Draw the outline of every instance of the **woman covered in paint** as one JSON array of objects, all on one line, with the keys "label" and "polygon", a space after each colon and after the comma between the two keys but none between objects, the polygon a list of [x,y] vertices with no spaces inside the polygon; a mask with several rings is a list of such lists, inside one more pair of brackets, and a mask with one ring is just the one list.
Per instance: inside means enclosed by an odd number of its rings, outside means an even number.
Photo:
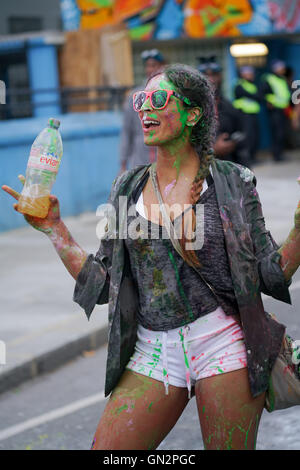
[{"label": "woman covered in paint", "polygon": [[[290,304],[288,288],[292,277],[300,263],[300,203],[296,211],[294,225],[285,243],[279,248],[265,227],[254,174],[245,167],[214,158],[211,150],[215,133],[215,116],[213,94],[207,79],[193,68],[174,64],[149,80],[145,90],[135,95],[133,104],[140,117],[146,145],[157,145],[157,163],[152,166],[154,181],[149,176],[150,165],[137,167],[119,176],[113,184],[110,199],[117,221],[115,229],[108,227],[96,255],[89,255],[75,242],[60,218],[57,199],[51,195],[51,207],[46,220],[27,217],[28,222],[49,237],[66,267],[76,281],[74,300],[82,306],[89,318],[96,304],[109,303],[109,338],[105,395],[111,394],[96,431],[92,449],[155,449],[174,426],[189,400],[191,393],[195,394],[205,449],[253,449],[272,367],[280,349],[285,327],[271,319],[262,307],[261,292]],[[183,229],[179,240],[184,256],[179,255],[166,235],[155,190],[155,181],[176,230]],[[198,236],[197,225],[204,227],[204,237],[191,245],[192,231]],[[4,189],[18,199],[19,194],[6,186]],[[190,264],[198,265],[198,273]]]}]

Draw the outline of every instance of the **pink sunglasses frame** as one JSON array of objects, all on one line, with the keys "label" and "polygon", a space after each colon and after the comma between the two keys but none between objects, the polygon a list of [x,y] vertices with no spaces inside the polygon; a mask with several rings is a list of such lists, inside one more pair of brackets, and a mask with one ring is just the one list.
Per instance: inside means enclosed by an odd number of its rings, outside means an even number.
[{"label": "pink sunglasses frame", "polygon": [[[136,112],[140,112],[141,109],[137,110],[134,104],[136,95],[141,92],[145,93],[146,97],[143,104],[150,98],[150,102],[153,109],[161,110],[165,108],[167,105],[172,95],[178,98],[184,102],[188,105],[191,105],[191,101],[187,98],[182,96],[173,90],[161,89],[157,89],[159,90],[154,90],[149,92],[145,91],[139,91],[133,94],[133,107]],[[167,98],[165,103],[164,106],[160,107],[155,107],[152,102],[152,95],[158,91],[163,91],[167,92]]]}]

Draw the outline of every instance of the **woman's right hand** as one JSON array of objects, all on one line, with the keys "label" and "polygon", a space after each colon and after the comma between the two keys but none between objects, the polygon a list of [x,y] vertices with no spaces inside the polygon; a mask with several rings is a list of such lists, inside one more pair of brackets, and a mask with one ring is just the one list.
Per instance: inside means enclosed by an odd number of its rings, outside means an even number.
[{"label": "woman's right hand", "polygon": [[[34,228],[47,234],[51,233],[53,228],[56,224],[60,222],[60,218],[59,201],[55,196],[52,195],[49,197],[50,201],[50,205],[48,213],[46,218],[41,218],[25,214],[23,214],[27,222]],[[21,194],[8,186],[4,185],[1,188],[13,197],[18,201]],[[26,178],[22,175],[17,176],[23,185]],[[18,205],[16,202],[13,206],[18,213]]]}]

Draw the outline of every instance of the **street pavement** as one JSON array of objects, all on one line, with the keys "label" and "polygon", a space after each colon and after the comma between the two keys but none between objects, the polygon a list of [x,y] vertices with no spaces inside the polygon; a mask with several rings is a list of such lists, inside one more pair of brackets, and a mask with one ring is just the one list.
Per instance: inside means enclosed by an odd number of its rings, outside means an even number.
[{"label": "street pavement", "polygon": [[[74,281],[65,269],[46,236],[29,227],[0,234],[0,272],[1,319],[0,340],[6,345],[6,364],[2,366],[0,357],[0,392],[14,389],[24,381],[56,369],[85,351],[93,350],[105,344],[107,336],[107,306],[96,306],[89,323],[83,311],[72,300]],[[300,187],[296,181],[300,173],[300,152],[291,154],[289,161],[275,164],[263,158],[261,163],[253,168],[257,178],[257,189],[260,195],[267,227],[277,242],[282,243],[292,226],[295,210],[300,196]],[[65,222],[75,239],[86,251],[95,253],[99,243],[96,234],[96,227],[98,220],[95,214],[88,213],[77,217],[66,218]]]}]

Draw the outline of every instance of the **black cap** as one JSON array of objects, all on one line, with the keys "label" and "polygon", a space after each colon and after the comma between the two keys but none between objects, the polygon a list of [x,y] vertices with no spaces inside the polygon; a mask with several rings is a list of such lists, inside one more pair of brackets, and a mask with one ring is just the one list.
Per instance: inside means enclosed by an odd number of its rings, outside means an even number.
[{"label": "black cap", "polygon": [[157,49],[152,49],[150,50],[145,50],[141,53],[141,57],[144,62],[148,60],[149,59],[153,59],[159,62],[164,63],[165,61],[163,54]]},{"label": "black cap", "polygon": [[196,58],[199,61],[199,65],[197,67],[198,70],[204,74],[209,70],[217,73],[222,71],[222,68],[218,62],[216,56],[201,56]]}]

